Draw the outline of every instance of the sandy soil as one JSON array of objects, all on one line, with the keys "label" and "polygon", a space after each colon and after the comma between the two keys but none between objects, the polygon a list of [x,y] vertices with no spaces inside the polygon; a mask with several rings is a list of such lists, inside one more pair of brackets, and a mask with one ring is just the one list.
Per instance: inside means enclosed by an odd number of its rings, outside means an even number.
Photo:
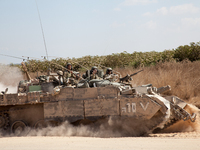
[{"label": "sandy soil", "polygon": [[47,149],[58,150],[65,150],[63,149],[71,150],[69,149],[78,150],[87,150],[92,149],[100,150],[104,149],[105,150],[109,149],[122,150],[126,149],[127,150],[131,150],[136,149],[140,150],[144,149],[153,150],[161,150],[159,149],[165,150],[174,149],[178,150],[199,149],[200,145],[200,133],[194,132],[189,132],[185,133],[181,133],[159,134],[152,134],[148,137],[134,137],[112,138],[106,138],[84,137],[67,137],[54,136],[20,137],[2,137],[0,140],[1,150],[28,150],[26,149],[34,150],[38,149],[39,150]]}]

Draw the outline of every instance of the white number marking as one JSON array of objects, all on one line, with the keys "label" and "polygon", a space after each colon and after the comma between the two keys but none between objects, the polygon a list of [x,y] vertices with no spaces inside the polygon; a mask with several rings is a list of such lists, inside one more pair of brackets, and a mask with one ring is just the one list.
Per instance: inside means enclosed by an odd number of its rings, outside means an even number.
[{"label": "white number marking", "polygon": [[[127,112],[129,113],[133,112],[134,114],[136,111],[136,103],[130,103],[132,104],[128,103],[126,104],[127,106]],[[123,107],[122,110],[122,112],[126,112],[126,107]]]}]

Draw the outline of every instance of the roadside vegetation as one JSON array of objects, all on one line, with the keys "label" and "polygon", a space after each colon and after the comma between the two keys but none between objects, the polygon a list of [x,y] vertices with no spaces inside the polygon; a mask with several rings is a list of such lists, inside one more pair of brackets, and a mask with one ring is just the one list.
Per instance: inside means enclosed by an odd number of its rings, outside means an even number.
[{"label": "roadside vegetation", "polygon": [[[40,60],[30,59],[25,62],[29,72],[47,72],[48,68],[51,68],[53,72],[54,71],[61,68],[59,65],[64,66],[62,67],[66,66],[66,64],[70,62],[73,66],[75,71],[85,71],[87,67],[89,70],[93,65],[99,66],[103,66],[115,68],[131,68],[136,69],[139,67],[145,67],[154,66],[159,63],[170,62],[180,62],[184,60],[188,60],[192,62],[195,61],[200,60],[200,42],[195,43],[193,42],[189,45],[179,46],[178,48],[171,50],[166,50],[162,52],[157,52],[153,51],[149,52],[133,52],[132,54],[128,53],[125,51],[121,53],[118,53],[105,56],[86,56],[79,58],[57,58],[50,60],[52,61]],[[20,69],[22,69],[20,65],[17,65]],[[13,66],[17,66],[13,64],[12,64],[10,65]]]}]

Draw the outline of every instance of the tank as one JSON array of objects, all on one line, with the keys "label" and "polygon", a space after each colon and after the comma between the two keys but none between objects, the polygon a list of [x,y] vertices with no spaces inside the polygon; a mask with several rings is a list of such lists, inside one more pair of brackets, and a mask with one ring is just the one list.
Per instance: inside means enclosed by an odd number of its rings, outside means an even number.
[{"label": "tank", "polygon": [[37,128],[49,124],[57,125],[65,121],[69,121],[71,123],[83,123],[85,122],[90,123],[98,121],[100,119],[107,119],[111,117],[115,119],[123,120],[126,124],[126,121],[138,121],[148,125],[148,131],[158,128],[163,128],[167,127],[177,120],[188,120],[195,121],[196,115],[188,113],[184,108],[187,107],[187,103],[186,103],[177,97],[171,96],[164,97],[159,94],[162,92],[169,89],[169,86],[162,87],[157,89],[151,85],[147,85],[135,87],[131,87],[130,85],[118,85],[110,83],[110,84],[103,87],[78,88],[67,86],[66,87],[60,86],[56,86],[51,93],[42,91],[41,85],[29,85],[28,89],[36,89],[39,91],[29,91],[25,93],[18,93],[8,94],[5,92],[0,95],[0,128],[7,132],[20,133],[27,126],[34,128]]},{"label": "tank", "polygon": [[[88,124],[96,122],[100,120],[109,120],[107,119],[120,120],[124,124],[132,122],[138,126],[142,125],[140,130],[144,134],[151,131],[152,132],[158,129],[165,129],[177,121],[180,120],[195,122],[196,116],[195,112],[191,114],[185,110],[187,110],[188,104],[176,96],[162,96],[164,92],[171,89],[169,85],[158,88],[152,86],[152,84],[145,85],[134,87],[129,83],[124,83],[112,82],[108,80],[96,80],[94,79],[89,81],[83,80],[76,86],[66,86],[60,85],[58,80],[51,81],[47,79],[46,82],[26,82],[24,81],[20,83],[18,93],[7,93],[7,89],[0,94],[0,128],[3,133],[14,133],[18,135],[27,127],[36,128],[46,127],[48,125],[57,126],[63,122],[67,121],[75,125],[80,124]],[[54,76],[55,80],[59,77]],[[89,86],[85,87],[86,82]]]}]

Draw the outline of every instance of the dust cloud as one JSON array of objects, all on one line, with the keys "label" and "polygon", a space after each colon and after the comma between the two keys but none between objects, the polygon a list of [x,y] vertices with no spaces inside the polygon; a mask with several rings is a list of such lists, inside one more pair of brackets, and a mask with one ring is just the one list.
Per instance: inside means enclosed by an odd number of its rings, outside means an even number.
[{"label": "dust cloud", "polygon": [[19,136],[71,136],[92,137],[99,137],[103,138],[118,137],[131,137],[148,136],[147,134],[151,128],[158,124],[158,120],[160,121],[160,119],[156,119],[150,120],[149,121],[130,118],[111,117],[107,119],[103,119],[91,124],[87,125],[83,125],[81,124],[77,126],[71,124],[67,121],[63,122],[61,125],[52,127],[53,126],[48,126],[45,128],[41,128],[35,129],[27,127],[22,133],[18,134],[17,132],[14,134],[0,135],[5,137],[9,136],[9,137],[21,135]]},{"label": "dust cloud", "polygon": [[131,137],[146,136],[146,134],[152,126],[152,125],[156,123],[151,122],[153,121],[145,123],[144,121],[127,118],[125,119],[114,118],[110,117],[109,119],[101,120],[95,123],[94,123],[87,125],[81,125],[75,126],[66,121],[60,125],[55,127],[49,126],[45,127],[47,128],[37,129],[33,129],[27,128],[22,135],[23,136],[71,136],[92,137],[100,137],[104,138],[115,137]]},{"label": "dust cloud", "polygon": [[[134,137],[149,136],[152,132],[149,130],[160,122],[162,118],[158,117],[150,120],[149,121],[145,121],[127,118],[126,119],[111,117],[108,119],[99,120],[98,122],[89,124],[90,125],[74,125],[70,124],[67,120],[58,126],[50,126],[50,125],[44,128],[40,128],[36,129],[28,127],[19,135],[17,134],[19,133],[13,134],[3,134],[3,132],[0,132],[0,137],[26,136],[30,137],[31,136],[54,136],[69,137],[73,136],[80,137],[95,137],[108,138],[113,137],[111,138],[118,137]],[[191,113],[196,113],[197,115],[195,122],[187,121],[180,121],[176,123],[168,128],[158,133],[174,133],[181,132],[179,133],[190,132],[196,132],[196,133],[200,132],[200,119],[199,114],[200,116],[199,110],[198,108],[192,105],[188,105],[186,108],[187,111]]]},{"label": "dust cloud", "polygon": [[[150,129],[161,121],[161,118],[155,118],[148,121],[145,121],[127,118],[125,119],[121,119],[113,117],[108,118],[110,119],[106,119],[98,121],[98,122],[87,125],[81,125],[75,126],[66,121],[61,124],[62,125],[51,127],[53,126],[48,126],[45,128],[40,129],[26,128],[24,132],[20,135],[25,136],[66,136],[95,137],[107,138],[114,137],[130,137],[149,136],[150,133],[151,135]],[[199,115],[200,110],[198,108],[193,105],[188,105],[185,109],[190,113],[196,113],[197,115],[195,122],[187,121],[180,121],[176,123],[170,127],[160,132],[161,133],[171,133],[182,132],[180,133],[189,132],[200,132],[200,119]],[[9,136],[17,136],[12,134],[10,135],[6,135]]]},{"label": "dust cloud", "polygon": [[189,104],[185,107],[185,110],[191,114],[195,113],[197,115],[196,118],[195,122],[191,122],[190,120],[185,121],[181,120],[177,122],[168,128],[163,131],[163,133],[167,133],[182,132],[200,132],[200,108],[199,110],[196,106]]},{"label": "dust cloud", "polygon": [[8,93],[16,93],[17,91],[17,86],[20,80],[23,80],[23,77],[22,73],[19,68],[15,67],[11,67],[7,65],[0,64],[0,91],[5,91],[6,88],[8,88]]}]

